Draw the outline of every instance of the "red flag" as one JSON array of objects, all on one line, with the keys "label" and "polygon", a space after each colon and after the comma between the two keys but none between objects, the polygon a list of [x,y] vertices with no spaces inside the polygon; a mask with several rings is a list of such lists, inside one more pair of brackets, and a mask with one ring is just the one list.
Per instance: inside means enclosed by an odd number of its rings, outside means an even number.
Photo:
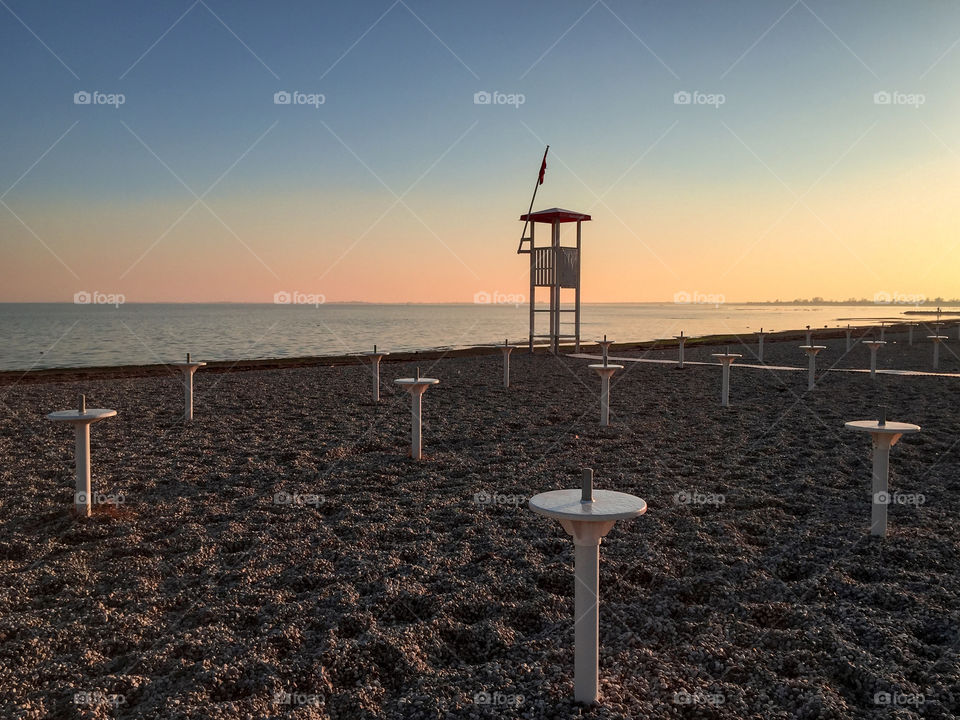
[{"label": "red flag", "polygon": [[539,173],[538,185],[542,185],[544,181],[544,177],[547,166],[546,159],[546,151],[544,156]]}]

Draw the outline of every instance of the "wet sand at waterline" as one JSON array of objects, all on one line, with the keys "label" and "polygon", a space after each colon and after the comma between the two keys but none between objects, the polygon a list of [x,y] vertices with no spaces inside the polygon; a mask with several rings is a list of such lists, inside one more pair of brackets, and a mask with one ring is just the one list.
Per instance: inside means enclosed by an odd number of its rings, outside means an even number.
[{"label": "wet sand at waterline", "polygon": [[[730,409],[720,408],[720,368],[629,363],[612,381],[610,427],[599,428],[599,380],[581,359],[514,352],[511,389],[503,389],[500,354],[420,360],[421,374],[442,380],[423,396],[424,462],[409,460],[410,401],[391,381],[414,373],[412,362],[383,362],[383,401],[371,404],[369,368],[360,364],[196,373],[194,423],[184,425],[178,375],[21,383],[0,388],[6,412],[0,418],[0,716],[16,718],[441,718],[452,717],[741,718],[951,717],[960,712],[957,615],[960,602],[958,379],[829,373],[808,394],[805,373],[732,368]],[[527,498],[541,491],[578,485],[581,467],[594,467],[596,486],[637,494],[649,503],[647,515],[615,526],[601,546],[600,678],[603,705],[585,710],[573,704],[573,544],[560,525],[528,511]],[[874,418],[882,400],[889,418],[922,426],[891,451],[891,490],[923,501],[890,506],[888,538],[869,537],[871,455],[868,435],[844,430],[846,420]],[[73,438],[69,429],[46,421],[46,412],[72,407],[83,391],[90,407],[114,407],[119,415],[92,426],[93,491],[124,499],[86,519],[73,518]],[[908,349],[904,340],[880,350],[878,365],[928,370],[932,351],[926,339]],[[860,345],[844,358],[843,340],[831,339],[820,363],[867,367],[870,354]],[[806,358],[793,341],[766,344],[766,361],[806,368]],[[719,347],[686,349],[688,360],[705,359]],[[960,363],[944,348],[940,369],[956,372]]]}]

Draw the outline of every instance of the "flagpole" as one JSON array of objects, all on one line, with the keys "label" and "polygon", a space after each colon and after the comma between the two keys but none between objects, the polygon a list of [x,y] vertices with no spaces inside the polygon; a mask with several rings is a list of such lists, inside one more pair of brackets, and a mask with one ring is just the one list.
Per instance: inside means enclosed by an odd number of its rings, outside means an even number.
[{"label": "flagpole", "polygon": [[[521,237],[520,243],[518,247],[518,253],[521,251],[523,242],[529,222],[529,216],[532,212],[533,206],[539,185],[541,184],[539,170],[538,173],[538,178],[535,185],[528,211]],[[547,145],[544,153],[542,162],[540,167],[543,168],[549,149],[549,145]]]}]

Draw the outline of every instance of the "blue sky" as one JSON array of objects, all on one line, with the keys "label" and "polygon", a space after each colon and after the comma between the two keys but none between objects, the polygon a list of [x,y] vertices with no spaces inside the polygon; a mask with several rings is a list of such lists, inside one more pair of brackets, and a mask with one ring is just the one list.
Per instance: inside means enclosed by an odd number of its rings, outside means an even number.
[{"label": "blue sky", "polygon": [[[728,196],[751,196],[759,206],[791,200],[829,171],[831,182],[868,190],[872,182],[949,158],[960,142],[955,126],[958,97],[951,84],[960,63],[960,6],[946,3],[753,1],[749,2],[385,2],[32,2],[5,0],[0,12],[0,157],[0,194],[30,170],[3,199],[34,231],[45,214],[73,213],[80,233],[94,233],[105,212],[136,214],[169,203],[173,215],[194,201],[189,189],[201,195],[226,172],[208,197],[212,206],[279,205],[326,197],[343,216],[376,214],[422,177],[406,199],[429,224],[456,213],[471,227],[482,217],[497,217],[488,233],[512,233],[517,213],[524,209],[545,141],[553,147],[544,201],[586,210],[602,196],[619,218],[640,207],[667,224],[673,215],[709,213],[730,203]],[[337,255],[360,234],[358,229],[317,228],[317,239]],[[121,107],[74,105],[74,93],[82,90],[124,94]],[[318,107],[274,105],[279,90],[324,94],[325,102]],[[475,105],[474,93],[485,90],[524,95],[520,107]],[[873,101],[877,91],[923,94],[922,106],[892,108]],[[673,96],[682,91],[724,95],[721,107],[676,105]],[[8,216],[0,224],[4,244],[24,228]],[[60,226],[47,241],[52,249],[69,240]],[[644,236],[654,255],[659,238]]]}]

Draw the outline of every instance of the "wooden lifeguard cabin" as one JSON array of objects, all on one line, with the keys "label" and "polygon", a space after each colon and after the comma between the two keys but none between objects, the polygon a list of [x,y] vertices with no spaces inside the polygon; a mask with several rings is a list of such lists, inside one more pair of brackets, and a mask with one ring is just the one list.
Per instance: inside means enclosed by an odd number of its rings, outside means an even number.
[{"label": "wooden lifeguard cabin", "polygon": [[[522,237],[517,254],[530,254],[530,310],[529,349],[531,353],[536,339],[548,339],[551,353],[557,354],[561,340],[573,339],[578,352],[580,348],[580,313],[581,303],[580,292],[581,222],[592,220],[590,215],[558,208],[523,214],[519,219],[529,223],[530,231],[529,237]],[[561,245],[561,226],[565,223],[576,223],[576,243],[572,246]],[[538,223],[550,225],[549,243],[537,248],[534,231]],[[537,333],[537,313],[548,313],[549,325],[548,334]],[[549,307],[538,307],[536,288],[549,288]],[[573,313],[572,321],[561,321],[564,314]],[[567,295],[567,307],[562,306],[563,295]],[[573,298],[569,298],[569,294],[569,290],[573,290]],[[568,307],[571,299],[574,307]]]}]

